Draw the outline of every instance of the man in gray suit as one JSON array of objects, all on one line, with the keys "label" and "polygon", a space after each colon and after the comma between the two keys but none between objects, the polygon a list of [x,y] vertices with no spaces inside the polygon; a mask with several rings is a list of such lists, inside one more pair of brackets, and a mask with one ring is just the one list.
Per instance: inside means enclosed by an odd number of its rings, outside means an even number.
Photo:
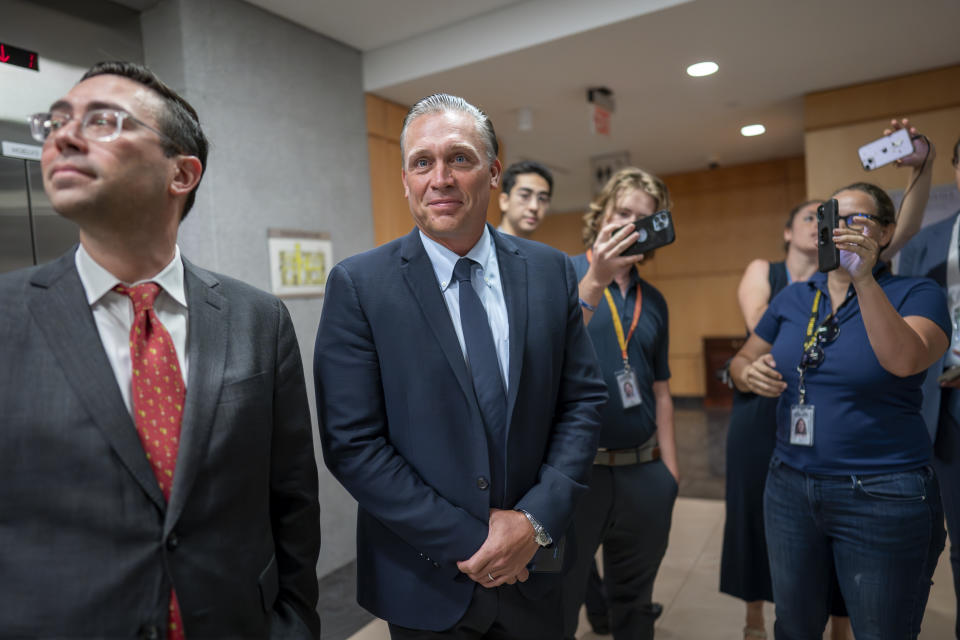
[{"label": "man in gray suit", "polygon": [[100,63],[48,111],[30,119],[35,138],[43,141],[43,183],[55,210],[80,226],[80,245],[52,263],[0,276],[0,602],[0,637],[165,638],[256,637],[319,638],[316,567],[320,543],[317,473],[299,349],[288,313],[278,300],[238,281],[200,269],[181,257],[176,242],[178,225],[189,209],[204,169],[208,145],[192,107],[145,68],[127,63]]},{"label": "man in gray suit", "polygon": [[[938,416],[935,432],[933,465],[940,482],[942,500],[951,542],[950,553],[956,599],[960,606],[960,377],[954,377],[941,383],[939,391],[930,378],[935,378],[945,371],[960,367],[960,257],[960,210],[947,219],[927,227],[915,236],[900,254],[899,275],[924,276],[934,279],[946,290],[954,329],[951,339],[951,348],[942,361],[937,363],[928,372],[928,382],[925,386],[925,417]],[[952,159],[957,187],[960,191],[960,138],[953,147]],[[955,619],[955,635],[960,640],[960,614]]]}]

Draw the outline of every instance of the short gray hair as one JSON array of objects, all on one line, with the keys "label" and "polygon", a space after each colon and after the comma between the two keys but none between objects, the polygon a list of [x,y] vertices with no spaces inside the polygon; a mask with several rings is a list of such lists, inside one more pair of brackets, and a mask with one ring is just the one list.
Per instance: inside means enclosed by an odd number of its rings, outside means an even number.
[{"label": "short gray hair", "polygon": [[405,117],[400,137],[401,153],[405,157],[405,137],[408,126],[418,117],[429,114],[451,112],[463,113],[473,118],[477,132],[484,141],[488,162],[492,164],[497,158],[499,148],[493,125],[487,115],[477,107],[460,97],[442,93],[437,93],[421,99],[412,106]]}]

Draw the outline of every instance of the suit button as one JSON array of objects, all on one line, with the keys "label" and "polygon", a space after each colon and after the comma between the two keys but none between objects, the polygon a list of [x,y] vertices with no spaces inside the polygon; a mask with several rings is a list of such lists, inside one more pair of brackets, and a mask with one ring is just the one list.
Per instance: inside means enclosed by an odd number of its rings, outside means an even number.
[{"label": "suit button", "polygon": [[140,628],[138,635],[139,640],[159,640],[160,635],[157,626],[153,625],[145,625]]},{"label": "suit button", "polygon": [[436,562],[434,562],[432,563],[435,568],[440,568],[440,563]]},{"label": "suit button", "polygon": [[488,480],[482,476],[477,477],[477,487],[481,490],[487,490],[489,486]]},{"label": "suit button", "polygon": [[166,542],[166,548],[170,551],[175,551],[179,546],[179,539],[175,533],[171,533],[168,538]]}]

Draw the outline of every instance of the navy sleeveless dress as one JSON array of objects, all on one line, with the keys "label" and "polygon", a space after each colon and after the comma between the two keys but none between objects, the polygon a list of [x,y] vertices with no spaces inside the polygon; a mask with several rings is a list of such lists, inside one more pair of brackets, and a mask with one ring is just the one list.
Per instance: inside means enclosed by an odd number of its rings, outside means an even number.
[{"label": "navy sleeveless dress", "polygon": [[[767,555],[762,504],[768,466],[775,446],[777,398],[768,398],[735,390],[727,440],[726,487],[726,517],[721,562],[720,591],[749,602],[760,600],[773,601],[771,578]],[[768,279],[771,291],[770,300],[790,283],[784,262],[770,263]]]}]

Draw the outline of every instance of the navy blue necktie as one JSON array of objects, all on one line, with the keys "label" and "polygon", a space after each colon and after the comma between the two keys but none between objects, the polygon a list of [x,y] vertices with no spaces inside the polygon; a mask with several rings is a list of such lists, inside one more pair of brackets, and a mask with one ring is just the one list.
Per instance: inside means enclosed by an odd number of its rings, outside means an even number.
[{"label": "navy blue necktie", "polygon": [[478,403],[487,433],[491,472],[491,504],[496,507],[503,500],[505,455],[506,401],[502,376],[495,345],[486,312],[473,286],[471,278],[472,268],[477,263],[467,258],[462,258],[456,263],[453,274],[459,285],[458,291],[461,323],[466,349],[466,355]]}]

